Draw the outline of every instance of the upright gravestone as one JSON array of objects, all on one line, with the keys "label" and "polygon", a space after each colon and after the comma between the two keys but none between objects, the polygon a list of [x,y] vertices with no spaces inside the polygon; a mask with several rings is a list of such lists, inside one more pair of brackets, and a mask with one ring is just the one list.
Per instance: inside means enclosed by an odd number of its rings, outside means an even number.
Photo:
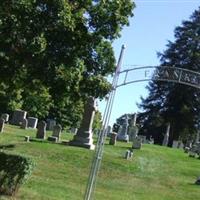
[{"label": "upright gravestone", "polygon": [[165,146],[169,145],[168,144],[169,138],[170,127],[170,123],[168,123],[167,126],[166,132],[164,137],[162,145]]},{"label": "upright gravestone", "polygon": [[113,132],[112,132],[110,136],[109,144],[112,145],[116,145],[117,133]]},{"label": "upright gravestone", "polygon": [[200,140],[200,132],[199,130],[196,134],[195,143],[198,143]]},{"label": "upright gravestone", "polygon": [[53,129],[53,133],[52,136],[48,137],[48,140],[54,142],[58,142],[60,140],[62,127],[60,126],[62,125],[55,125]]},{"label": "upright gravestone", "polygon": [[21,125],[21,124],[24,118],[25,120],[27,113],[28,112],[21,110],[15,110],[12,117],[11,124],[16,125]]},{"label": "upright gravestone", "polygon": [[47,130],[53,130],[54,126],[56,125],[56,121],[53,119],[47,119]]},{"label": "upright gravestone", "polygon": [[60,141],[62,127],[60,126],[62,125],[57,124],[59,125],[55,125],[53,128],[53,132],[52,136],[55,137],[57,137],[59,142],[59,139]]},{"label": "upright gravestone", "polygon": [[69,143],[69,145],[73,146],[77,146],[87,148],[92,150],[95,149],[95,145],[93,144],[93,140],[92,135],[93,137],[92,126],[95,114],[96,106],[96,102],[94,98],[92,97],[90,97],[87,102],[84,108],[84,112],[83,117],[80,128],[79,129],[77,133],[74,137]]},{"label": "upright gravestone", "polygon": [[146,136],[142,135],[137,136],[140,138],[142,143],[144,144],[148,143],[147,142]]},{"label": "upright gravestone", "polygon": [[132,148],[133,149],[141,149],[142,143],[142,139],[139,137],[137,137],[133,139]]},{"label": "upright gravestone", "polygon": [[40,121],[38,124],[38,128],[36,136],[36,138],[41,139],[45,139],[46,137],[46,122],[44,121]]},{"label": "upright gravestone", "polygon": [[28,117],[28,127],[31,128],[36,129],[38,121],[38,118],[30,117]]},{"label": "upright gravestone", "polygon": [[129,120],[128,115],[126,115],[124,121],[124,122],[120,130],[119,131],[118,135],[117,136],[117,140],[124,141],[128,142],[129,141],[128,128],[129,125],[128,120],[128,118]]},{"label": "upright gravestone", "polygon": [[173,140],[172,148],[178,148],[178,142],[180,141],[176,140]]},{"label": "upright gravestone", "polygon": [[28,120],[27,119],[23,119],[21,123],[21,128],[23,129],[27,129],[28,125]]},{"label": "upright gravestone", "polygon": [[135,113],[133,118],[130,122],[128,133],[130,142],[131,141],[133,141],[133,139],[137,137],[138,133],[138,127],[136,125],[137,114]]},{"label": "upright gravestone", "polygon": [[1,118],[0,119],[0,133],[2,133],[3,132],[5,120]]},{"label": "upright gravestone", "polygon": [[9,114],[5,113],[1,115],[1,118],[5,120],[5,122],[8,122],[9,120]]}]

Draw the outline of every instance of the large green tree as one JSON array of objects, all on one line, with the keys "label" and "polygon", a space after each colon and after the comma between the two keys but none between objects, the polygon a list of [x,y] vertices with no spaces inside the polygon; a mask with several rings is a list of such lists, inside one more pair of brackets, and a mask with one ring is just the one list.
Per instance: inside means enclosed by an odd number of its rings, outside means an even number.
[{"label": "large green tree", "polygon": [[[149,96],[143,100],[139,106],[144,112],[140,114],[140,120],[143,125],[140,133],[148,136],[153,135],[157,143],[161,143],[163,138],[167,123],[170,122],[171,126],[170,135],[170,145],[172,141],[180,138],[183,140],[194,135],[199,127],[200,111],[200,93],[199,89],[173,83],[165,83],[154,80],[148,84]],[[183,22],[182,25],[175,29],[175,42],[168,42],[167,48],[164,52],[159,54],[161,66],[170,66],[193,70],[200,73],[200,8],[195,11],[189,20]]]},{"label": "large green tree", "polygon": [[66,125],[76,125],[80,118],[83,107],[83,103],[88,96],[98,97],[102,98],[110,90],[110,84],[106,81],[105,77],[109,74],[113,73],[115,64],[114,53],[111,45],[114,39],[118,38],[123,27],[128,24],[128,18],[133,15],[134,3],[130,0],[74,0],[3,0],[0,6],[0,87],[0,112],[11,111],[17,108],[27,109],[30,114],[43,118],[47,116],[57,118],[57,120]]}]

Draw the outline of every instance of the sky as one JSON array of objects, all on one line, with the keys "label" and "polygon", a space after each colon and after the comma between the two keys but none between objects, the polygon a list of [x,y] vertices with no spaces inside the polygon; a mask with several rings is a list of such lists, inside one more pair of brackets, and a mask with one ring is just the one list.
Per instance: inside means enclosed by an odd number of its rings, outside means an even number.
[{"label": "sky", "polygon": [[[126,46],[122,62],[121,70],[132,68],[135,67],[132,65],[151,66],[155,66],[159,65],[159,60],[157,56],[157,52],[163,52],[166,48],[168,41],[174,41],[174,31],[175,27],[180,26],[183,20],[188,20],[191,15],[200,5],[200,0],[135,0],[136,7],[133,12],[134,12],[134,17],[130,18],[130,25],[122,30],[120,38],[116,40],[113,44],[116,59],[117,61],[123,44]],[[123,86],[117,89],[114,102],[110,120],[109,124],[112,125],[118,117],[126,113],[134,113],[140,111],[136,104],[141,102],[140,99],[141,96],[145,97],[149,94],[145,87],[149,82],[142,82],[129,85]],[[98,107],[99,111],[103,114],[105,107],[105,101],[98,101]]]}]

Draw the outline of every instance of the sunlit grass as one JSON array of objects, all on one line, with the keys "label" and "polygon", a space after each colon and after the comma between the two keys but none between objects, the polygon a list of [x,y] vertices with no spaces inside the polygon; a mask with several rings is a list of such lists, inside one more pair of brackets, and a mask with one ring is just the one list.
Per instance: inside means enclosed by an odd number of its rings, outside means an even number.
[{"label": "sunlit grass", "polygon": [[[141,150],[134,151],[134,156],[132,160],[126,160],[123,158],[125,151],[132,145],[118,141],[116,146],[110,146],[107,141],[105,147],[103,160],[96,187],[94,199],[128,200],[197,200],[200,196],[200,186],[194,185],[196,177],[200,175],[200,160],[190,157],[181,150],[167,148],[154,145],[143,145]],[[83,148],[73,147],[65,145],[51,143],[47,141],[43,142],[35,139],[36,130],[23,130],[16,126],[6,125],[4,133],[0,134],[0,146],[8,151],[25,154],[34,159],[36,166],[31,177],[20,189],[16,196],[10,199],[25,200],[33,199],[36,200],[76,200],[83,199],[92,157],[94,152]],[[73,135],[69,133],[62,133],[62,139],[69,140],[73,138]],[[34,141],[27,143],[23,140],[25,135],[30,135]],[[0,199],[9,199],[8,197],[0,197]],[[51,135],[50,131],[47,135]]]}]

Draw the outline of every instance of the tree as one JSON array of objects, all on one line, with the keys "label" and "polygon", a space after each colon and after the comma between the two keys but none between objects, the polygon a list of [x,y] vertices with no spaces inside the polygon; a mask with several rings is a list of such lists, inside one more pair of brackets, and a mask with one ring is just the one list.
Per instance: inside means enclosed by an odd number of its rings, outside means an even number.
[{"label": "tree", "polygon": [[102,117],[101,112],[97,110],[95,113],[95,115],[93,123],[93,130],[96,131],[100,130],[102,126]]},{"label": "tree", "polygon": [[[42,118],[47,116],[56,118],[64,125],[72,125],[76,126],[80,119],[86,97],[91,96],[103,98],[111,88],[105,77],[113,73],[115,66],[115,61],[112,46],[112,41],[120,36],[120,32],[125,25],[128,25],[128,18],[133,15],[134,3],[130,0],[113,0],[109,1],[101,0],[54,0],[50,1],[40,0],[6,0],[1,3],[0,8],[0,86],[4,91],[0,93],[0,111],[12,111],[17,108],[31,109],[29,105],[32,101],[39,105],[42,99],[45,107],[38,105],[29,112]],[[30,82],[35,83],[40,82],[41,90],[36,87],[29,88]],[[38,95],[42,89],[44,92],[44,96]],[[34,99],[29,97],[34,95]]]},{"label": "tree", "polygon": [[[184,141],[189,135],[193,135],[197,130],[199,126],[199,122],[200,116],[199,117],[200,105],[200,91],[196,89],[189,86],[185,86],[172,83],[165,83],[154,80],[150,82],[148,87],[149,95],[146,99],[142,99],[142,103],[138,106],[143,109],[144,112],[141,114],[140,119],[143,124],[141,131],[142,134],[151,135],[156,139],[157,143],[161,143],[162,139],[162,134],[165,130],[165,126],[169,121],[171,125],[170,134],[170,146],[173,140],[176,140],[180,138]],[[183,22],[181,26],[177,27],[175,30],[175,42],[168,42],[167,49],[163,53],[159,53],[160,60],[161,62],[161,66],[166,66],[179,67],[184,69],[188,69],[200,72],[200,8],[195,11],[189,20]]]}]

